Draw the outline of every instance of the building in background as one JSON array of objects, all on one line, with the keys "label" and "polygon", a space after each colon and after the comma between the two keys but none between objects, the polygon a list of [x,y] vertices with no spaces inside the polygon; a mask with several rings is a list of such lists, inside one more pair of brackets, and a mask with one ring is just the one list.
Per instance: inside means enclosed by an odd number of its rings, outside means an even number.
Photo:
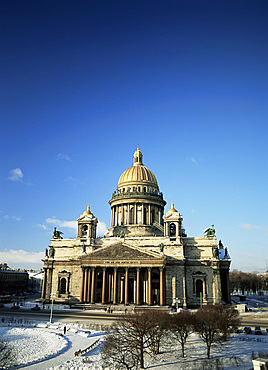
[{"label": "building in background", "polygon": [[217,304],[223,302],[230,303],[229,286],[229,269],[231,261],[226,248],[216,239],[214,227],[206,229],[204,237],[188,237],[182,225],[183,217],[175,208],[173,202],[170,209],[164,213],[166,203],[160,190],[155,176],[143,163],[143,156],[138,147],[134,155],[133,165],[124,171],[119,179],[117,188],[109,202],[111,209],[111,226],[103,238],[96,238],[96,230],[98,221],[89,208],[78,218],[78,236],[74,239],[62,239],[60,231],[54,230],[54,234],[44,259],[44,275],[42,297],[47,302],[53,298],[57,302],[69,303],[157,305],[177,305],[183,307],[197,307],[201,304]]},{"label": "building in background", "polygon": [[1,263],[0,266],[0,295],[8,295],[13,294],[17,295],[19,294],[27,291],[28,287],[29,276],[27,271],[18,269],[19,270],[12,269],[8,267],[6,263]]},{"label": "building in background", "polygon": [[42,288],[43,278],[44,274],[42,270],[40,271],[32,270],[28,270],[29,277],[28,290],[35,293],[41,293]]}]

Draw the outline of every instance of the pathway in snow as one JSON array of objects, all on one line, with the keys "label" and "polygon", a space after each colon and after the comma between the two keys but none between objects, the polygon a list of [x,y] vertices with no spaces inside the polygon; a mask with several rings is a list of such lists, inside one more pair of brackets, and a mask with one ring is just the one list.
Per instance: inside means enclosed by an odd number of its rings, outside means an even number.
[{"label": "pathway in snow", "polygon": [[82,349],[82,350],[90,346],[94,342],[103,335],[89,337],[87,338],[77,334],[67,332],[64,337],[69,341],[69,345],[67,350],[63,353],[59,354],[52,358],[35,364],[23,367],[23,369],[36,370],[36,369],[41,370],[53,369],[56,366],[62,365],[62,364],[72,360],[75,358],[74,354],[77,350]]}]

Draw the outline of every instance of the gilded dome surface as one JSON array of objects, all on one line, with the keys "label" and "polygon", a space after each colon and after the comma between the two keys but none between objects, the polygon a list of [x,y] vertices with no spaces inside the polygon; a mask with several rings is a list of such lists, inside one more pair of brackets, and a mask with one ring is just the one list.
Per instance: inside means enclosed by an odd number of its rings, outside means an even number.
[{"label": "gilded dome surface", "polygon": [[169,213],[178,213],[178,211],[174,208],[174,204],[172,201],[171,208],[166,212]]},{"label": "gilded dome surface", "polygon": [[131,184],[139,183],[141,184],[145,182],[152,184],[148,184],[158,189],[158,184],[155,175],[148,168],[143,165],[142,161],[142,157],[143,157],[141,152],[138,147],[134,154],[134,161],[133,165],[124,171],[120,177],[118,183],[118,188],[124,186],[133,185]]}]

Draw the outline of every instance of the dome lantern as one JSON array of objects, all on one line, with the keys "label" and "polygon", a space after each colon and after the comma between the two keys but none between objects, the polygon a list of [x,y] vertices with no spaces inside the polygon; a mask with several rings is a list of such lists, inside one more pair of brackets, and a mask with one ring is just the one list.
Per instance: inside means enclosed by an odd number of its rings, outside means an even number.
[{"label": "dome lantern", "polygon": [[139,145],[133,156],[134,158],[133,166],[134,165],[140,165],[144,164],[142,162],[143,157],[142,153],[139,148]]}]

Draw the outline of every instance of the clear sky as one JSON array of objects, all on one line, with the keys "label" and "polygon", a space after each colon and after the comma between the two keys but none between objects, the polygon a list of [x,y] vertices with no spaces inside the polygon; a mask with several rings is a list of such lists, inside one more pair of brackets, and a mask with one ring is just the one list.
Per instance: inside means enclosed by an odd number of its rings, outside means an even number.
[{"label": "clear sky", "polygon": [[165,211],[169,210],[172,200],[184,219],[184,225],[188,236],[202,236],[205,228],[215,224],[217,238],[227,247],[232,259],[232,269],[263,272],[267,269],[268,257],[268,154],[268,2],[264,0],[219,0],[129,1],[9,0],[0,2],[1,74],[1,148],[0,261],[15,267],[42,267],[41,259],[56,226],[68,238],[76,237],[75,222],[89,204],[93,213],[100,220],[99,235],[110,225],[110,208],[108,202],[122,172],[132,164],[133,154],[138,144],[144,156],[144,164],[155,174],[167,204]]}]

